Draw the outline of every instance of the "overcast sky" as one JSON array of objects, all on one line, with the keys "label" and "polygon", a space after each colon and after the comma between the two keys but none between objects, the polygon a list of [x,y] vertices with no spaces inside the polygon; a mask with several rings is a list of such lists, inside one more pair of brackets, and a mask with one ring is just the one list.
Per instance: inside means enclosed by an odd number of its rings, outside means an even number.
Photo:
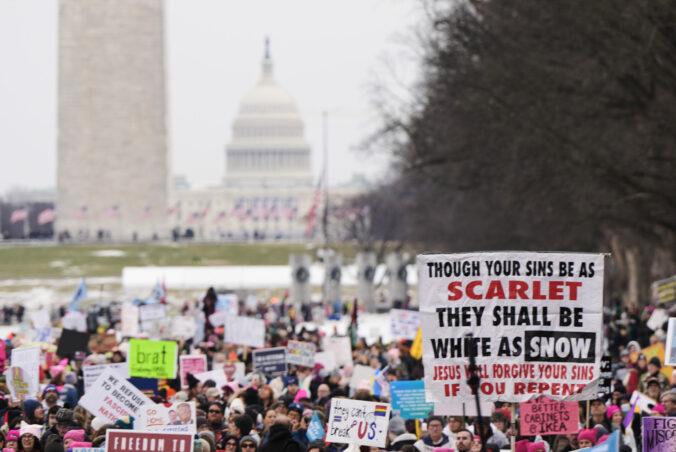
[{"label": "overcast sky", "polygon": [[[349,180],[355,172],[374,178],[382,177],[388,164],[384,157],[368,157],[354,150],[377,124],[369,96],[369,85],[383,78],[413,81],[417,73],[417,62],[411,50],[412,29],[420,19],[418,0],[241,0],[170,0],[166,2],[167,70],[169,105],[169,140],[174,174],[185,174],[193,187],[219,184],[224,174],[224,150],[231,137],[231,125],[242,97],[258,81],[265,37],[269,35],[277,82],[295,97],[306,125],[306,137],[312,145],[314,170],[317,175],[322,168],[322,110],[328,111],[329,183],[334,184]],[[0,194],[15,186],[39,188],[55,186],[56,181],[57,0],[0,0]]]}]

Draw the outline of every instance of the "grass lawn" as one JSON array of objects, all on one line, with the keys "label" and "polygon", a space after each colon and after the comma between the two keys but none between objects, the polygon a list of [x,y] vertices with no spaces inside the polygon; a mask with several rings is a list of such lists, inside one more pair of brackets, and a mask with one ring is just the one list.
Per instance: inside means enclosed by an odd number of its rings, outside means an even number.
[{"label": "grass lawn", "polygon": [[[137,244],[109,244],[73,244],[63,245],[49,244],[0,246],[0,279],[77,277],[82,276],[94,277],[99,276],[121,276],[122,268],[128,266],[261,265],[287,265],[290,253],[308,253],[315,258],[317,249],[321,248],[321,244],[276,244],[272,243],[254,244],[189,243]],[[344,263],[352,263],[357,250],[353,245],[342,245],[332,247],[343,254]]]}]

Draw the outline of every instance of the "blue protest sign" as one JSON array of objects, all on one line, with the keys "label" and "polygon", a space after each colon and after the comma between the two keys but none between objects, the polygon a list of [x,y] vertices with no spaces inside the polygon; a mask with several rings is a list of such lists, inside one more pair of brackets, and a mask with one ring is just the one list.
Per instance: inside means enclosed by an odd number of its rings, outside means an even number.
[{"label": "blue protest sign", "polygon": [[403,419],[409,419],[426,418],[433,409],[433,403],[426,403],[425,398],[424,381],[420,380],[414,381],[402,381],[390,382],[390,387],[392,406],[392,410],[396,413],[397,411]]}]

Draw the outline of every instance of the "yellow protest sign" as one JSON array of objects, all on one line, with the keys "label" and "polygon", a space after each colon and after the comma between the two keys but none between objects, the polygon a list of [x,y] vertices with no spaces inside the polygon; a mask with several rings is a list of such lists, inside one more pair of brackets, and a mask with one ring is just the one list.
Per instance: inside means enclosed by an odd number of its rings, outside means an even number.
[{"label": "yellow protest sign", "polygon": [[149,340],[131,339],[129,351],[129,376],[134,377],[157,378],[176,378],[176,368],[177,346],[176,342],[172,341],[157,341]]},{"label": "yellow protest sign", "polygon": [[633,353],[629,356],[632,362],[636,362],[638,358],[639,353],[641,353],[645,355],[647,362],[653,357],[657,357],[662,364],[661,373],[665,375],[670,380],[674,368],[669,366],[664,366],[665,351],[663,343],[657,343],[657,344],[647,347],[638,352]]}]

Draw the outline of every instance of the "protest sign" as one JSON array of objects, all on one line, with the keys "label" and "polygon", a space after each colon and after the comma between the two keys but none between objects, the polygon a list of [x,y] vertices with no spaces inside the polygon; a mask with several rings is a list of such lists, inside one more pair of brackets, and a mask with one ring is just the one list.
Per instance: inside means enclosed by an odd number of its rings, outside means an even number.
[{"label": "protest sign", "polygon": [[205,355],[181,355],[179,358],[180,367],[181,385],[184,389],[188,387],[187,374],[190,373],[194,375],[208,371],[207,370],[207,361]]},{"label": "protest sign", "polygon": [[118,345],[118,342],[115,333],[96,334],[91,335],[89,340],[88,345],[89,350],[93,353],[104,353],[115,350]]},{"label": "protest sign", "polygon": [[670,318],[668,324],[664,365],[672,366],[676,366],[676,318]]},{"label": "protest sign", "polygon": [[345,365],[353,365],[352,354],[352,348],[350,338],[346,336],[340,337],[324,337],[323,346],[325,352],[332,352],[335,358],[335,362],[338,367],[341,367]]},{"label": "protest sign", "polygon": [[134,429],[138,430],[170,432],[185,432],[196,433],[196,411],[195,402],[177,402],[167,406],[160,404],[156,404],[152,406],[148,406],[143,409],[140,418],[134,421]]},{"label": "protest sign", "polygon": [[646,417],[642,418],[643,432],[643,452],[671,452],[676,451],[676,417]]},{"label": "protest sign", "polygon": [[337,367],[336,362],[335,354],[331,351],[324,351],[320,352],[315,352],[315,362],[322,364],[327,371],[331,371]]},{"label": "protest sign", "polygon": [[116,363],[97,365],[91,365],[83,366],[82,371],[83,371],[84,389],[85,394],[89,390],[101,374],[107,369],[108,369],[122,377],[129,378],[129,368],[128,363],[125,362],[121,363]]},{"label": "protest sign", "polygon": [[157,378],[150,378],[134,377],[128,379],[129,383],[130,383],[136,388],[148,397],[150,397],[158,395],[158,391],[159,381]]},{"label": "protest sign", "polygon": [[354,366],[354,367],[350,381],[350,385],[351,391],[356,391],[358,387],[364,384],[368,384],[370,388],[375,374],[375,369],[368,366],[358,364]]},{"label": "protest sign", "polygon": [[215,327],[221,326],[225,325],[227,317],[229,317],[233,315],[226,311],[218,311],[208,316],[210,317],[208,317],[210,323]]},{"label": "protest sign", "polygon": [[555,401],[544,397],[539,399],[521,403],[520,406],[520,431],[522,436],[547,435],[555,435],[573,433],[577,433],[578,429],[578,402]]},{"label": "protest sign", "polygon": [[163,432],[149,432],[130,430],[107,429],[106,434],[106,452],[136,452],[140,451],[147,452],[193,452],[193,434],[189,433]]},{"label": "protest sign", "polygon": [[82,332],[86,332],[87,328],[86,321],[86,316],[83,312],[77,311],[68,311],[61,319],[61,324],[62,328]]},{"label": "protest sign", "polygon": [[339,398],[332,398],[331,403],[326,442],[345,443],[381,447],[385,446],[386,437],[390,414],[390,404],[381,403]]},{"label": "protest sign", "polygon": [[106,452],[105,449],[106,448],[98,448],[90,447],[84,448],[78,447],[76,448],[71,448],[72,452]]},{"label": "protest sign", "polygon": [[35,388],[35,392],[39,386],[39,370],[41,350],[39,346],[31,346],[27,347],[22,347],[11,350],[10,361],[11,367],[19,367],[24,370],[25,374],[20,378],[27,383],[29,389]]},{"label": "protest sign", "polygon": [[661,306],[669,307],[676,302],[676,275],[669,278],[653,282],[651,286],[652,292],[652,300],[653,304]]},{"label": "protest sign", "polygon": [[404,419],[414,419],[427,418],[433,409],[433,403],[426,403],[425,398],[424,382],[420,380],[412,381],[394,381],[389,383],[393,412]]},{"label": "protest sign", "polygon": [[395,309],[390,310],[391,322],[391,333],[394,338],[412,340],[415,338],[417,331],[420,326],[420,316],[419,312],[415,311]]},{"label": "protest sign", "polygon": [[467,382],[470,355],[475,355],[481,379],[479,390],[482,398],[491,401],[521,402],[543,395],[559,400],[582,400],[595,398],[602,350],[602,313],[604,256],[595,254],[507,252],[446,255],[418,255],[419,292],[425,385],[428,401],[443,403],[455,398],[471,401],[473,396]]},{"label": "protest sign", "polygon": [[144,408],[154,405],[152,401],[130,383],[122,376],[109,369],[105,369],[91,387],[89,391],[80,399],[79,404],[89,411],[92,414],[104,420],[108,423],[115,423],[120,417],[127,416],[131,416],[135,418],[139,418]]},{"label": "protest sign", "polygon": [[286,358],[288,363],[302,366],[311,367],[314,365],[316,348],[315,344],[309,342],[293,341],[289,340],[287,344],[286,351]]},{"label": "protest sign", "polygon": [[50,326],[51,324],[48,311],[45,307],[41,309],[32,313],[31,314],[31,319],[34,328],[40,329],[45,328]]},{"label": "protest sign", "polygon": [[612,369],[611,364],[611,360],[610,356],[603,356],[601,360],[600,371],[600,379],[598,385],[598,392],[607,395],[609,395],[611,391]]},{"label": "protest sign", "polygon": [[34,398],[38,391],[38,387],[37,380],[31,376],[29,372],[20,367],[10,366],[4,373],[6,383],[10,390],[13,401],[22,401],[28,398]]},{"label": "protest sign", "polygon": [[225,329],[225,342],[236,344],[245,345],[252,347],[264,347],[265,325],[263,320],[248,317],[238,316],[230,316],[226,318]]},{"label": "protest sign", "polygon": [[155,341],[136,339],[129,340],[129,352],[128,356],[129,368],[129,374],[133,377],[160,378],[169,378],[171,379],[176,377],[176,366],[177,346],[176,342],[170,341]]},{"label": "protest sign", "polygon": [[185,316],[176,316],[174,317],[170,317],[170,324],[168,333],[165,337],[169,338],[184,339],[188,339],[192,338],[195,334],[197,328],[193,317]]},{"label": "protest sign", "polygon": [[139,307],[139,319],[142,323],[165,319],[166,315],[166,308],[164,304],[147,304]]},{"label": "protest sign", "polygon": [[254,350],[252,357],[252,364],[254,371],[261,371],[267,376],[272,377],[282,375],[286,373],[287,369],[286,362],[287,364],[286,347],[276,347],[274,348],[262,349]]},{"label": "protest sign", "polygon": [[238,315],[239,309],[239,303],[237,295],[233,293],[228,294],[221,294],[217,295],[216,311],[222,311],[228,313],[232,315]]},{"label": "protest sign", "polygon": [[132,337],[136,336],[139,332],[139,308],[128,302],[122,305],[120,316],[121,318],[121,326],[120,330],[123,336],[128,337]]},{"label": "protest sign", "polygon": [[664,345],[660,342],[658,342],[639,351],[635,352],[630,355],[631,362],[636,362],[639,354],[645,355],[647,361],[654,357],[657,357],[663,365],[659,372],[669,379],[670,379],[674,368],[664,363],[665,363],[665,357],[666,353]]},{"label": "protest sign", "polygon": [[644,394],[634,390],[630,399],[630,405],[635,407],[640,411],[638,412],[650,413],[653,407],[659,403],[659,402],[652,398]]},{"label": "protest sign", "polygon": [[59,357],[73,359],[76,352],[81,352],[86,353],[88,350],[88,346],[90,338],[90,334],[89,333],[66,329],[63,329],[61,334],[56,352]]}]

